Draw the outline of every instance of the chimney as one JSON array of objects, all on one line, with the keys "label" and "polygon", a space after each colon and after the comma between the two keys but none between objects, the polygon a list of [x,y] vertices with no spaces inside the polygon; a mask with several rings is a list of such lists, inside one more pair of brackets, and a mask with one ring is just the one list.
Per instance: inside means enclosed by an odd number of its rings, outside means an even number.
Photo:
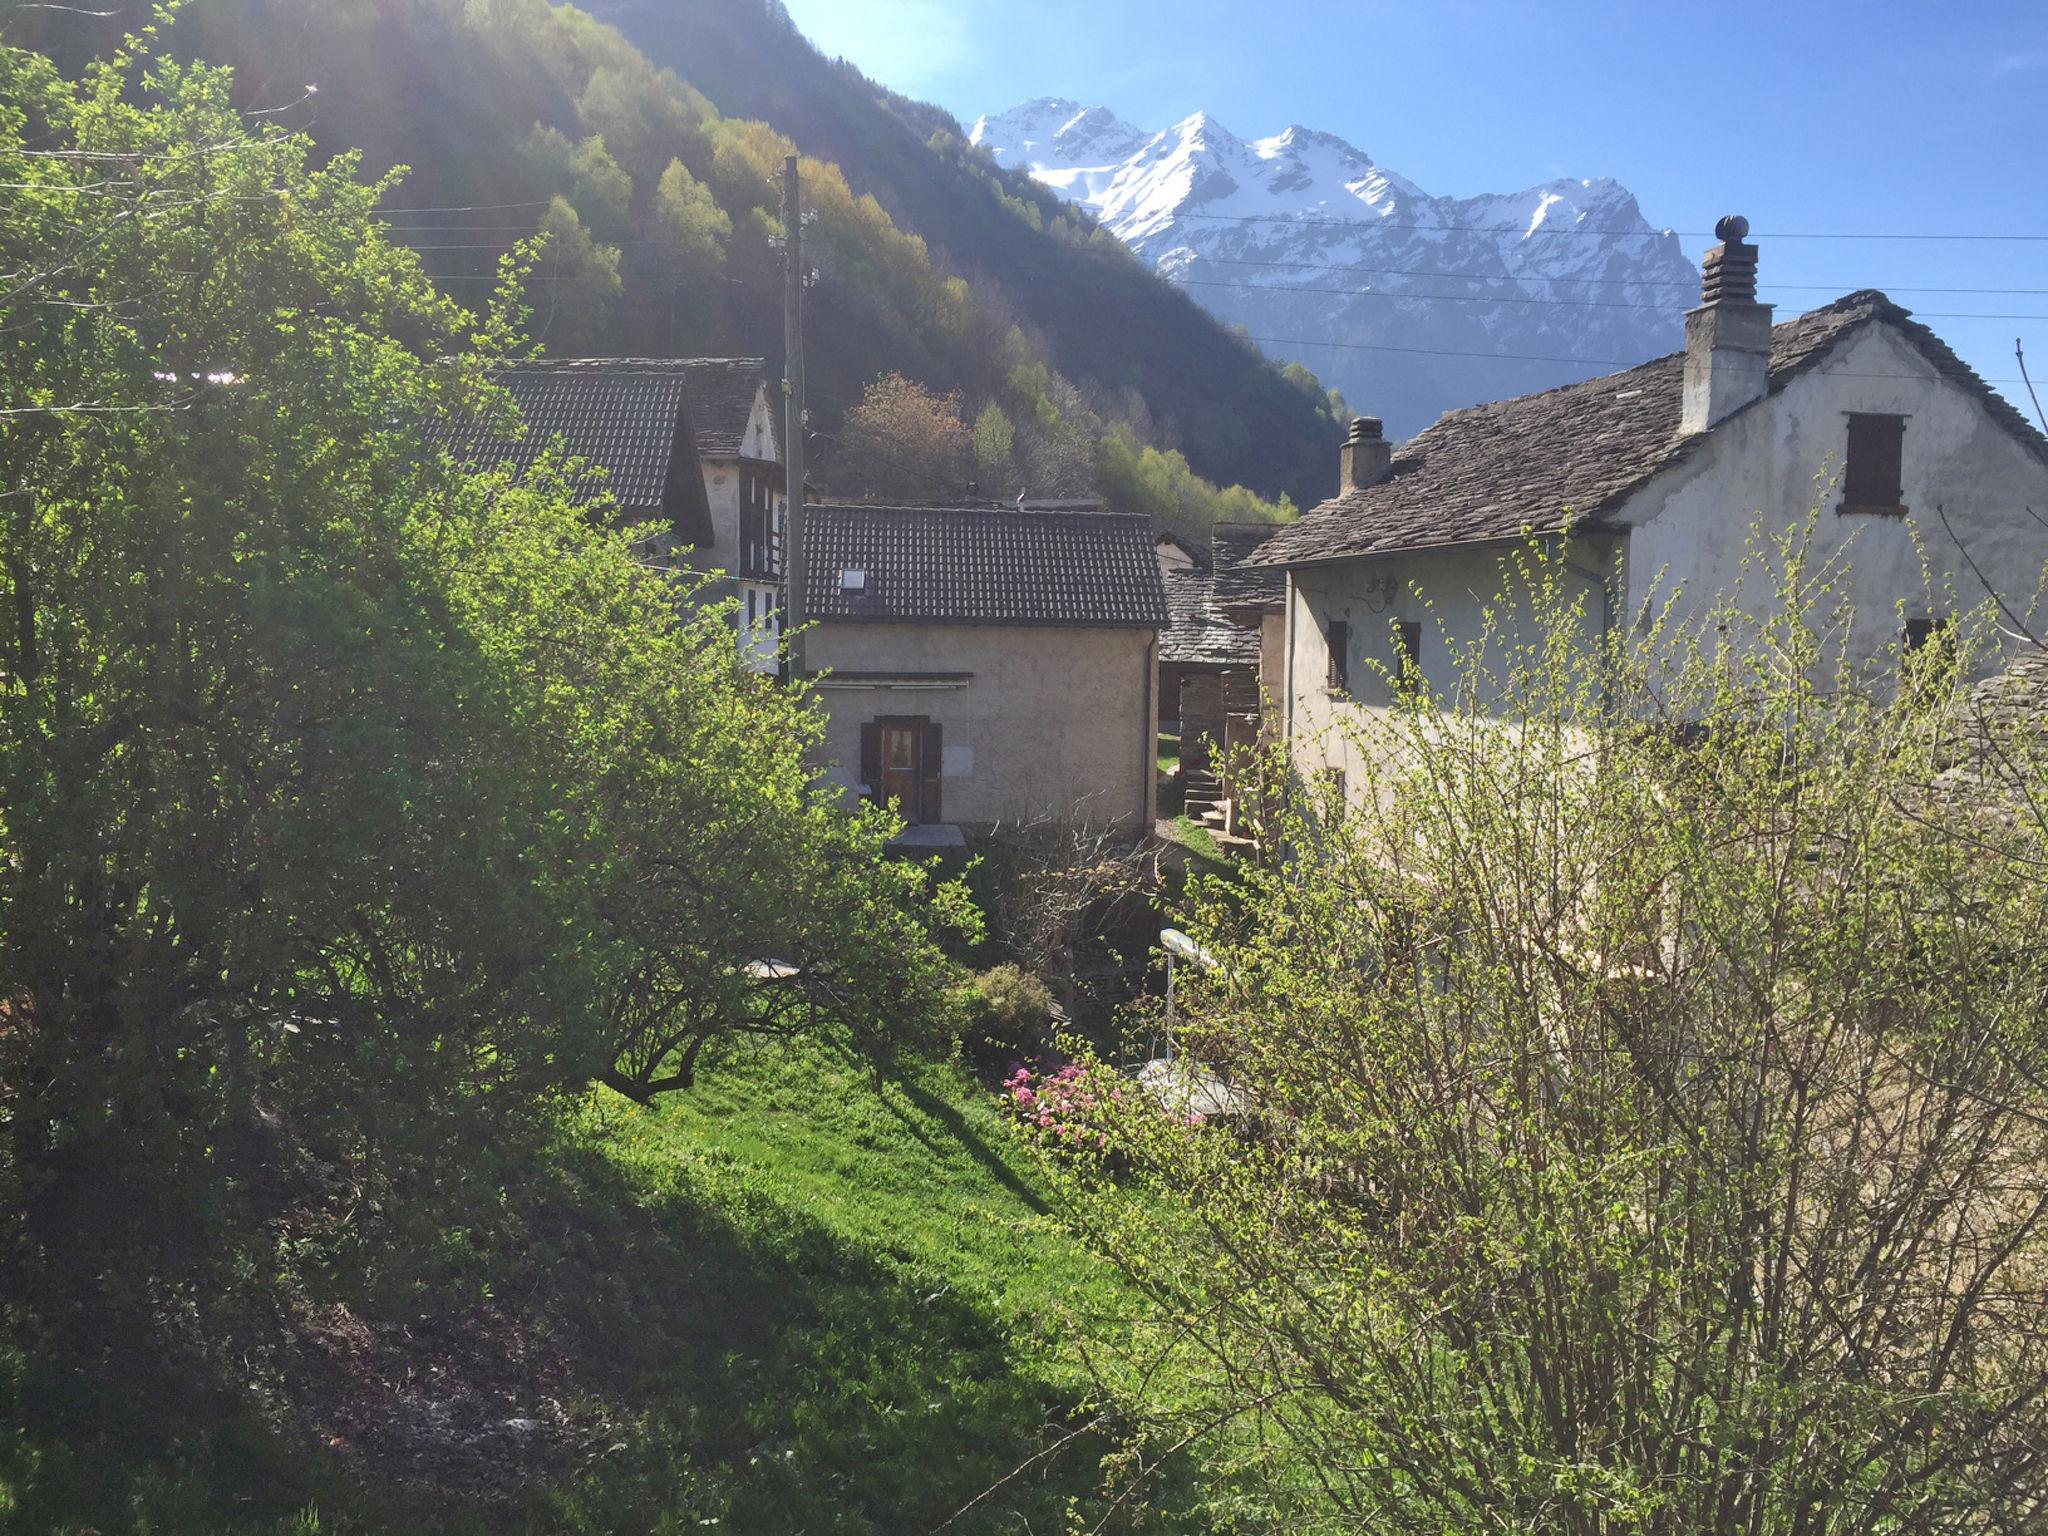
[{"label": "chimney", "polygon": [[1744,242],[1749,222],[1738,214],[1720,219],[1714,231],[1722,243],[1706,252],[1702,265],[1702,304],[1687,313],[1680,435],[1694,435],[1705,431],[1767,393],[1773,306],[1756,302],[1758,249]]},{"label": "chimney", "polygon": [[1388,478],[1391,472],[1391,445],[1384,439],[1382,422],[1376,417],[1359,416],[1352,420],[1347,440],[1340,451],[1340,474],[1339,495],[1368,488]]}]

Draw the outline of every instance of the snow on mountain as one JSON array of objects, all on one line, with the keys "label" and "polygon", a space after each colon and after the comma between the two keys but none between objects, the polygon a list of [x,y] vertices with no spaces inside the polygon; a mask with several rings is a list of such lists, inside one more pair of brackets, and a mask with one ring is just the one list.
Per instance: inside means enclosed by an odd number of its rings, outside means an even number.
[{"label": "snow on mountain", "polygon": [[1574,381],[1675,350],[1682,344],[1682,311],[1697,300],[1699,275],[1672,232],[1651,227],[1627,189],[1611,179],[1559,180],[1507,194],[1459,199],[1432,195],[1336,135],[1298,126],[1246,141],[1203,112],[1156,134],[1134,127],[1103,107],[1046,97],[974,123],[970,137],[1006,167],[1018,168],[1090,210],[1159,272],[1224,321],[1245,327],[1269,354],[1304,363],[1359,411],[1381,415],[1396,436],[1410,436],[1447,409]]}]

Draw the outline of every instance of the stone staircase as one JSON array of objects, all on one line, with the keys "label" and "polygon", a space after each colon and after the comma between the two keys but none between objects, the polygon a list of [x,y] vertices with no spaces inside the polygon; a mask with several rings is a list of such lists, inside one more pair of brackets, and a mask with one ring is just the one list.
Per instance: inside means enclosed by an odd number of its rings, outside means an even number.
[{"label": "stone staircase", "polygon": [[1183,773],[1184,799],[1184,814],[1191,820],[1215,833],[1228,834],[1231,828],[1230,803],[1220,778],[1206,767],[1185,769]]}]

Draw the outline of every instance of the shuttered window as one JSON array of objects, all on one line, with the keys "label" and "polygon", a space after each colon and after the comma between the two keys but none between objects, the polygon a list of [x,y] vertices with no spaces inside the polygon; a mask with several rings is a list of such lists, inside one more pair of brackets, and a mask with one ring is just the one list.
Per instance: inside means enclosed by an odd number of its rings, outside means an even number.
[{"label": "shuttered window", "polygon": [[1419,622],[1399,621],[1393,627],[1394,654],[1393,659],[1394,683],[1397,690],[1406,691],[1419,685],[1422,663],[1422,627]]},{"label": "shuttered window", "polygon": [[1328,654],[1328,668],[1327,685],[1331,690],[1348,691],[1349,685],[1348,673],[1350,641],[1350,627],[1349,622],[1334,620],[1327,623],[1325,634]]},{"label": "shuttered window", "polygon": [[1902,485],[1904,416],[1851,413],[1848,417],[1848,434],[1843,493],[1843,511],[1904,511]]}]

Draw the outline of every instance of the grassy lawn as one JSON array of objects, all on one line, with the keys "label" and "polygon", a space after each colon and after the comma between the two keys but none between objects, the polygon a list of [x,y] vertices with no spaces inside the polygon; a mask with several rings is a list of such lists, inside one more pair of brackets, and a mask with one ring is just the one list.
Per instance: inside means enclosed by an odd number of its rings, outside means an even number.
[{"label": "grassy lawn", "polygon": [[[1075,1343],[1113,1344],[1134,1300],[1048,1216],[1029,1161],[991,1094],[954,1067],[927,1067],[888,1082],[817,1055],[775,1052],[727,1060],[676,1101],[648,1110],[607,1095],[583,1108],[531,1187],[507,1190],[509,1216],[486,1245],[482,1285],[517,1321],[507,1333],[574,1362],[562,1412],[579,1428],[571,1450],[544,1463],[493,1441],[480,1473],[497,1487],[477,1498],[473,1467],[455,1498],[387,1481],[245,1414],[233,1424],[187,1426],[147,1462],[40,1440],[33,1426],[0,1429],[0,1529],[274,1533],[693,1532],[929,1532],[1088,1418],[1090,1393]],[[1090,1431],[1009,1482],[946,1528],[957,1533],[1062,1529],[1070,1499],[1091,1507],[1109,1441]],[[1113,1521],[1107,1529],[1191,1529],[1192,1469],[1179,1467],[1144,1524]],[[424,1328],[432,1294],[410,1302],[405,1326]],[[0,1356],[0,1427],[10,1418],[5,1363]]]}]

